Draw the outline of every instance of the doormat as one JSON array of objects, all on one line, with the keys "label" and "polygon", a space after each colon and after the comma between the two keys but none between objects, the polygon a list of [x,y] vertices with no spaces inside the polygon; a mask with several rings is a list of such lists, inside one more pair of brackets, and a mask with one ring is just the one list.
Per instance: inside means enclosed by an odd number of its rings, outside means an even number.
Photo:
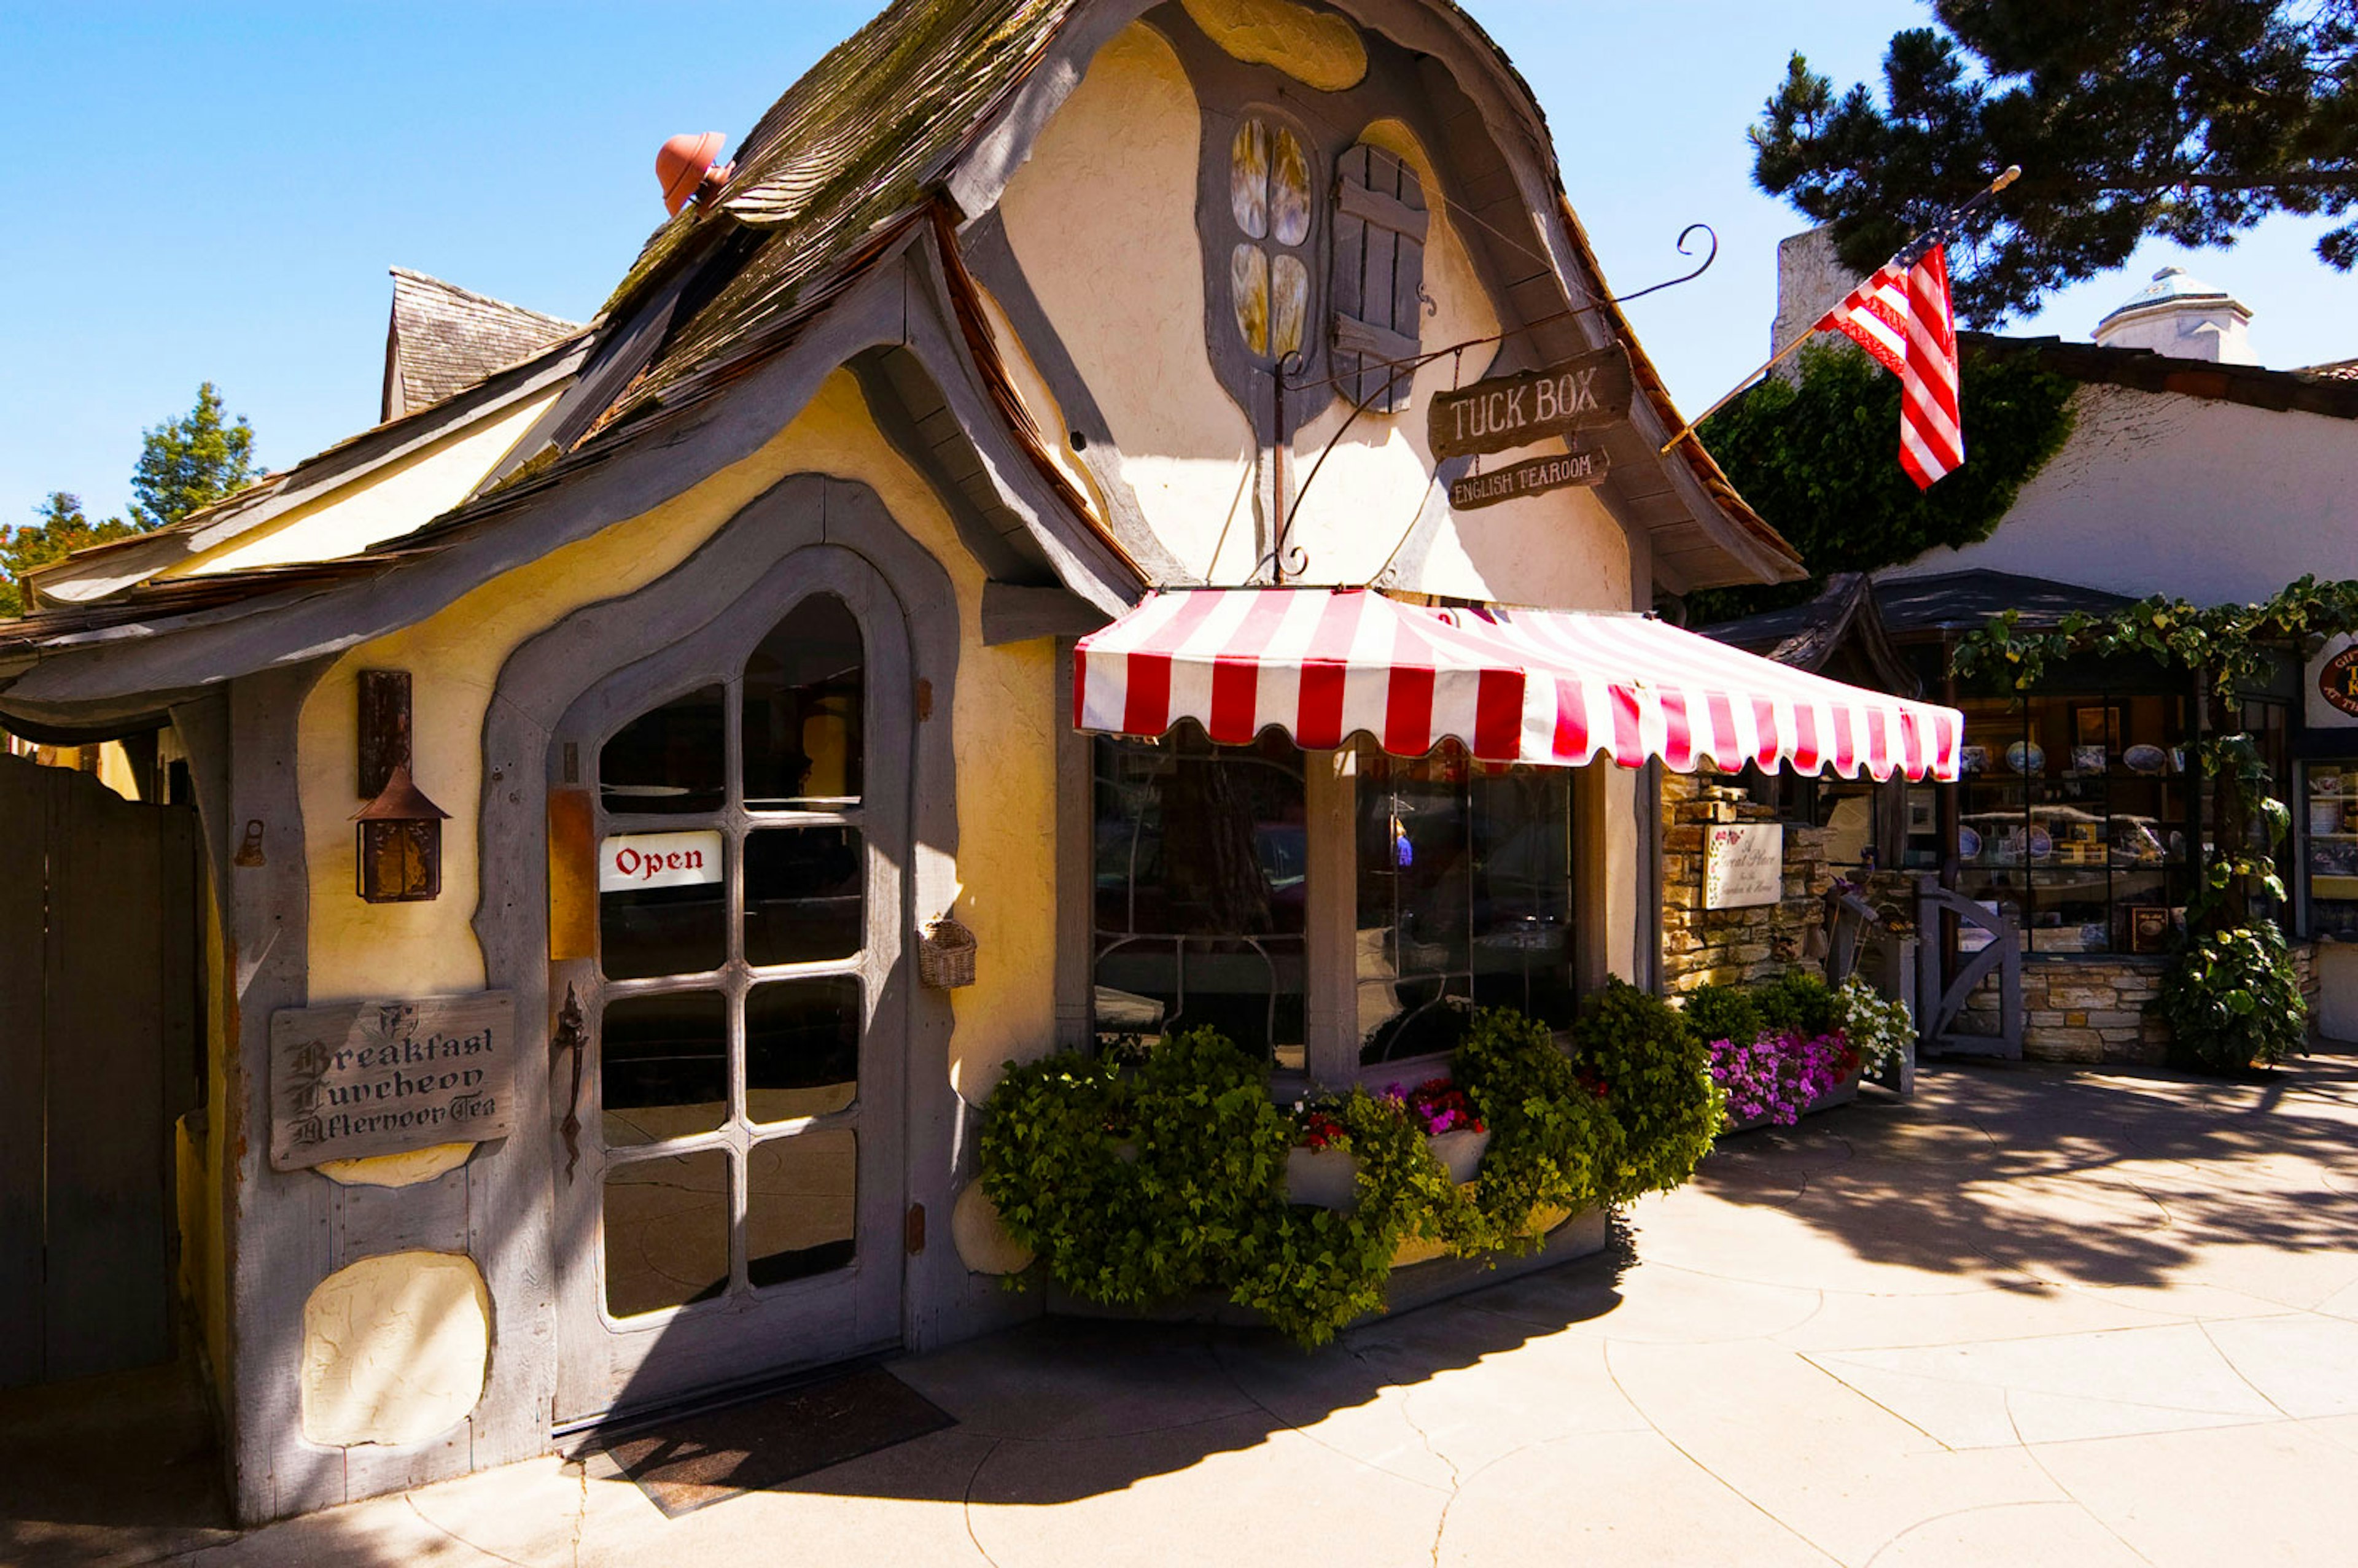
[{"label": "doormat", "polygon": [[794,1479],[956,1425],[955,1420],[886,1370],[873,1367],[727,1408],[664,1420],[604,1444],[603,1452],[622,1476],[634,1482],[667,1518],[674,1518],[745,1492],[777,1487]]}]

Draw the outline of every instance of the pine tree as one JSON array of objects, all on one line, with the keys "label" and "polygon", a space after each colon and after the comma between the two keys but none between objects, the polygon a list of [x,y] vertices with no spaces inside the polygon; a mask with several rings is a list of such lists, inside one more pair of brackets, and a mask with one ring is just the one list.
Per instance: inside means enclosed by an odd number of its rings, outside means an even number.
[{"label": "pine tree", "polygon": [[[2192,246],[2226,244],[2274,212],[2343,217],[2358,205],[2358,0],[2085,0],[2063,5],[2010,0],[1931,0],[1938,27],[1897,33],[1885,54],[1881,102],[1862,83],[1841,94],[1798,53],[1751,133],[1757,184],[1819,222],[1831,222],[1843,260],[1862,276],[2011,163],[2024,168],[2023,179],[1971,222],[1953,290],[1961,316],[1985,327],[2033,308],[2050,290],[2115,269],[2149,235]],[[2358,265],[2358,222],[2347,222],[2317,242],[2320,259],[2341,270]]]},{"label": "pine tree", "polygon": [[244,488],[255,477],[253,463],[254,431],[243,416],[224,423],[222,400],[214,383],[201,383],[195,405],[188,414],[147,430],[132,480],[132,518],[143,531],[172,525],[189,514]]}]

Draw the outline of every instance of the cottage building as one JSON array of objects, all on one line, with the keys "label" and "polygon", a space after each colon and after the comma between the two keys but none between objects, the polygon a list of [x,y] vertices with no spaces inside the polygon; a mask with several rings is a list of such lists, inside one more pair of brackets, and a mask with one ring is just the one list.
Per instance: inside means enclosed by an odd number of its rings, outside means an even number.
[{"label": "cottage building", "polygon": [[1798,578],[1801,566],[1692,440],[1660,455],[1679,419],[1599,273],[1531,92],[1468,16],[1439,0],[900,0],[791,87],[580,329],[399,274],[381,425],[168,531],[78,557],[40,578],[40,612],[0,633],[0,721],[53,744],[158,731],[202,812],[203,1103],[177,1120],[181,1279],[229,1431],[239,1515],[256,1520],[538,1454],[567,1429],[801,1366],[947,1341],[1041,1309],[990,1275],[990,1229],[968,1195],[975,1109],[1008,1060],[1194,1022],[1216,1023],[1296,1083],[1345,1081],[1447,1048],[1447,1022],[1473,1001],[1508,1001],[1555,1022],[1608,974],[1658,982],[1656,769],[1737,755],[1853,773],[1954,771],[1956,719],[1732,654],[1643,615],[1660,592]]}]

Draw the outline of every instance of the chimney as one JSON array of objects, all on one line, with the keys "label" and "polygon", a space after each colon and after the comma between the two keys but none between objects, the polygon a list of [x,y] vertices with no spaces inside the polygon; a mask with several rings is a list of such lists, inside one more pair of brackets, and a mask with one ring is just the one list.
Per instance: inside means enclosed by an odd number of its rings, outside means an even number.
[{"label": "chimney", "polygon": [[2094,329],[2094,341],[2103,346],[2144,349],[2170,357],[2243,364],[2257,363],[2246,333],[2252,312],[2223,290],[2196,279],[2180,268],[2171,265],[2158,271],[2147,287],[2104,317]]},{"label": "chimney", "polygon": [[[1778,308],[1771,333],[1770,354],[1783,350],[1797,338],[1809,333],[1817,321],[1844,299],[1860,280],[1845,271],[1834,250],[1830,223],[1787,238],[1779,246]],[[1799,356],[1783,361],[1774,373],[1797,385],[1800,378]]]}]

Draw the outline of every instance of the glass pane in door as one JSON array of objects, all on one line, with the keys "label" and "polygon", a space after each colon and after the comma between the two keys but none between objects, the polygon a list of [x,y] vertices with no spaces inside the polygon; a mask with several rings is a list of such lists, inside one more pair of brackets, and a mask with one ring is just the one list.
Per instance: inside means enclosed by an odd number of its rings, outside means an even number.
[{"label": "glass pane in door", "polygon": [[715,992],[687,992],[609,1000],[603,1011],[600,1071],[604,1139],[609,1147],[628,1147],[708,1132],[720,1127],[728,1112],[727,999]]},{"label": "glass pane in door", "polygon": [[864,932],[864,847],[860,832],[853,827],[783,827],[749,833],[745,842],[745,960],[755,967],[848,958],[860,951]]},{"label": "glass pane in door", "polygon": [[753,1145],[749,1162],[746,1225],[749,1281],[754,1287],[772,1285],[843,1268],[855,1260],[857,1138],[850,1130],[829,1130],[769,1140]]},{"label": "glass pane in door", "polygon": [[725,689],[718,684],[689,693],[640,715],[604,744],[598,763],[602,806],[611,814],[684,815],[717,812],[725,801]]},{"label": "glass pane in door", "polygon": [[624,1317],[719,1297],[729,1282],[729,1225],[731,1199],[728,1155],[717,1150],[633,1162],[611,1167],[605,1176],[603,1226],[607,1307],[612,1316]]},{"label": "glass pane in door", "polygon": [[748,662],[742,687],[743,799],[748,810],[771,810],[856,803],[862,790],[863,647],[857,622],[840,599],[818,593],[793,609],[759,645]]},{"label": "glass pane in door", "polygon": [[771,1123],[832,1113],[850,1106],[856,1098],[862,1005],[859,980],[850,975],[786,980],[754,986],[746,1001],[746,1080],[749,1119]]}]

